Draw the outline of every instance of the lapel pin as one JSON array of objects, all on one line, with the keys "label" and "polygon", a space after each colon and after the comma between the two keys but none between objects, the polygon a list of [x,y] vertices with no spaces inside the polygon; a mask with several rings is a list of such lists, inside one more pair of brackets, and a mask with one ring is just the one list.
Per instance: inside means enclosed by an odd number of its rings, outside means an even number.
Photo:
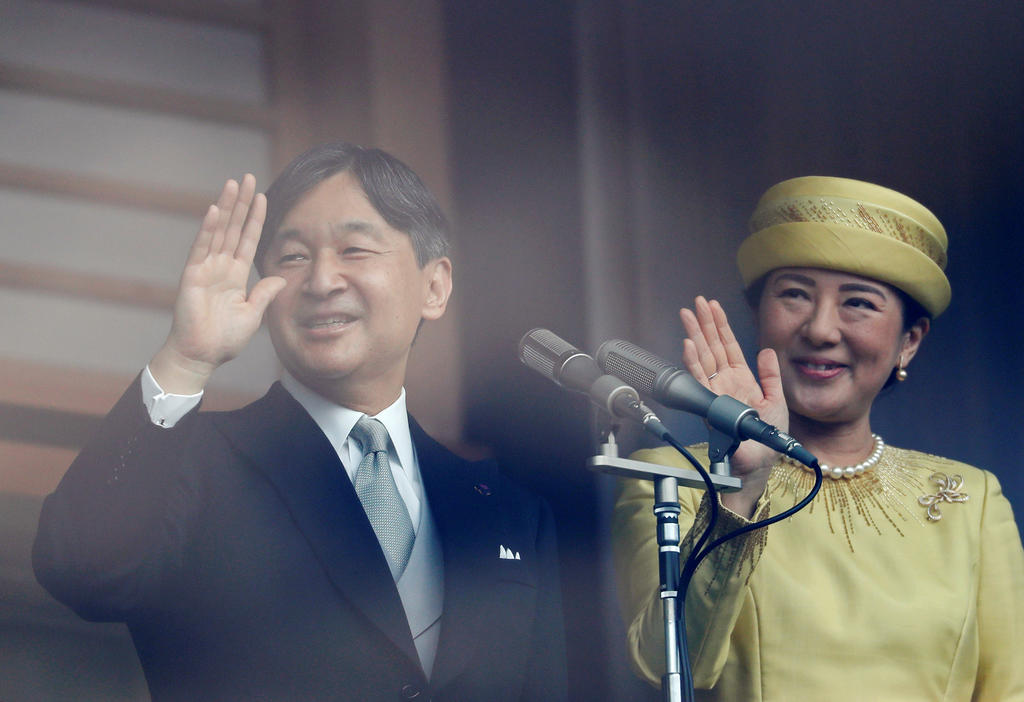
[{"label": "lapel pin", "polygon": [[474,486],[474,490],[479,494],[483,496],[489,496],[493,493],[490,488],[487,484],[479,483]]},{"label": "lapel pin", "polygon": [[939,488],[935,494],[927,494],[918,498],[919,505],[927,508],[927,517],[930,522],[939,521],[942,516],[939,507],[942,502],[953,503],[961,503],[969,501],[969,495],[961,490],[965,484],[961,475],[948,476],[940,472],[936,472],[930,478]]}]

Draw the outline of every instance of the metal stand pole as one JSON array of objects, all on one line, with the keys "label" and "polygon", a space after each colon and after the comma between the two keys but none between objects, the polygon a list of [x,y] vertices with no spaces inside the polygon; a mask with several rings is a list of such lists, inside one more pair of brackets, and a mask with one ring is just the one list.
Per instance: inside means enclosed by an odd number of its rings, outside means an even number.
[{"label": "metal stand pole", "polygon": [[[649,476],[654,480],[655,492],[654,513],[657,519],[657,538],[659,546],[659,568],[661,583],[660,589],[663,607],[665,639],[666,673],[661,681],[665,702],[682,702],[682,671],[677,612],[678,589],[680,574],[680,533],[678,521],[680,510],[678,494],[679,482],[676,477],[655,475]],[[607,427],[600,449],[602,458],[610,459],[609,463],[616,463],[618,458],[618,447],[614,434],[614,427]],[[738,480],[736,485],[728,485],[732,489],[738,489]],[[606,461],[600,461],[600,465],[606,465]],[[656,466],[648,466],[656,471]]]},{"label": "metal stand pole", "polygon": [[654,513],[657,519],[657,537],[659,549],[660,596],[662,600],[665,642],[666,673],[662,679],[663,698],[668,702],[682,702],[682,666],[679,647],[679,622],[677,616],[678,591],[680,572],[680,533],[678,520],[680,509],[678,494],[678,480],[669,476],[654,479],[655,491]]}]

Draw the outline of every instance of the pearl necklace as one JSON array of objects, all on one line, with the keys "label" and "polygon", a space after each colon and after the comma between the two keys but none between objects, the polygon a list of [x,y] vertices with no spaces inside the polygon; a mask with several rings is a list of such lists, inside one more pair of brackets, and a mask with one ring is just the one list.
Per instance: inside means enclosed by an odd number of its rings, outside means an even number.
[{"label": "pearl necklace", "polygon": [[[833,479],[850,479],[860,475],[874,467],[880,460],[885,447],[883,439],[878,434],[871,434],[874,441],[874,448],[871,454],[863,461],[853,466],[839,467],[831,467],[823,463],[819,463],[823,476]],[[812,468],[800,464],[796,464],[807,471],[814,472]]]}]

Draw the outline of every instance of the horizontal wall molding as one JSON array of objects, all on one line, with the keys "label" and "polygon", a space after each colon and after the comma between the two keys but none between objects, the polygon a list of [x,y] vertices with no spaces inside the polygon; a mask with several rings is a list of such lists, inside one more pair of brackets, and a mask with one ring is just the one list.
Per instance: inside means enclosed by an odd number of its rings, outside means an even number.
[{"label": "horizontal wall molding", "polygon": [[80,448],[98,430],[101,419],[97,416],[89,414],[11,404],[0,402],[0,440],[14,441],[22,443],[43,445],[61,448]]},{"label": "horizontal wall molding", "polygon": [[138,307],[172,310],[176,297],[176,288],[168,286],[152,284],[144,281],[117,279],[99,275],[72,271],[39,265],[0,261],[0,287],[23,289]]},{"label": "horizontal wall molding", "polygon": [[[30,407],[101,417],[107,413],[133,380],[134,374],[112,373],[11,358],[0,358],[0,405]],[[257,394],[240,392],[218,387],[214,377],[214,383],[203,396],[203,409],[218,410],[238,408],[257,398]]]},{"label": "horizontal wall molding", "polygon": [[122,108],[183,116],[203,120],[261,129],[269,133],[277,128],[277,116],[273,109],[264,105],[204,96],[178,91],[108,79],[95,78],[74,73],[0,62],[0,88],[13,89],[62,98],[103,104]]},{"label": "horizontal wall molding", "polygon": [[87,370],[12,358],[0,358],[0,403],[48,408],[98,416],[106,415],[132,379],[132,375]]},{"label": "horizontal wall molding", "polygon": [[79,0],[84,3],[152,15],[205,23],[218,24],[241,29],[266,30],[271,26],[268,13],[262,8],[262,4],[254,2],[254,8],[239,7],[237,3],[218,2],[217,0]]},{"label": "horizontal wall molding", "polygon": [[194,218],[198,221],[213,202],[208,194],[170,190],[164,187],[146,186],[120,180],[57,170],[47,169],[0,161],[0,187],[28,190],[53,195],[77,198],[112,205],[132,207]]},{"label": "horizontal wall molding", "polygon": [[[52,491],[77,452],[96,432],[103,418],[133,380],[129,375],[98,372],[13,359],[0,359],[0,454],[5,458],[0,464],[0,486],[6,491],[42,496]],[[203,409],[219,410],[238,408],[256,399],[256,395],[227,390],[215,386],[208,389],[203,398]]]}]

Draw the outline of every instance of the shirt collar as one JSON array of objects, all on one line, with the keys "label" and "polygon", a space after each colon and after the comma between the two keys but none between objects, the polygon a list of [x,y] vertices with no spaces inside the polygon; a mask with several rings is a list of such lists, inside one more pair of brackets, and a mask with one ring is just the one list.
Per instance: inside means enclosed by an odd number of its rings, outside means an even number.
[{"label": "shirt collar", "polygon": [[[350,457],[360,455],[361,447],[350,447],[347,442],[351,430],[364,413],[341,406],[331,401],[304,385],[287,372],[282,371],[281,384],[304,408],[327,437],[352,478],[358,463],[358,459],[353,463]],[[397,400],[373,417],[385,424],[394,452],[393,456],[413,484],[419,485],[419,473],[410,432],[406,402],[406,393],[403,387]]]}]

